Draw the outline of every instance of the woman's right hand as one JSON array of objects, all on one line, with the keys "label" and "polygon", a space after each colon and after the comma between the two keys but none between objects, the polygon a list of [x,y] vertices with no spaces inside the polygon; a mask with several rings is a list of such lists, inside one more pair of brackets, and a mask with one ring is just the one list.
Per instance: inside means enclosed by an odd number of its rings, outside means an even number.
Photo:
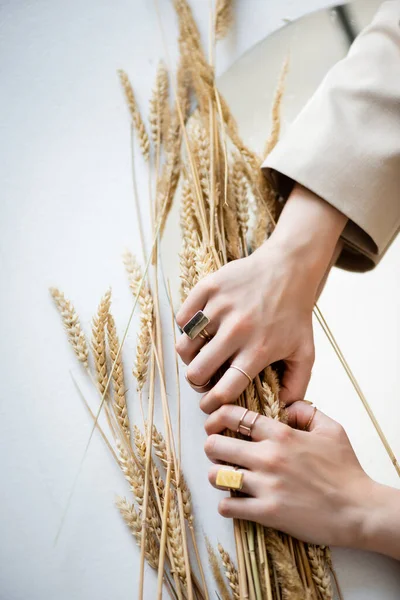
[{"label": "woman's right hand", "polygon": [[[206,344],[200,336],[192,340],[184,333],[178,341],[177,351],[188,366],[187,375],[190,381],[200,386],[213,377],[219,368],[228,362],[246,371],[252,379],[267,366],[279,360],[285,361],[285,371],[282,383],[281,401],[289,403],[303,398],[310,378],[314,357],[312,322],[312,311],[320,284],[326,273],[338,239],[346,221],[346,217],[309,191],[296,186],[285,206],[277,226],[270,239],[248,257],[231,262],[199,282],[191,292],[177,315],[177,323],[183,327],[197,311],[202,310],[210,320],[207,330],[213,338]],[[248,384],[247,376],[235,369],[229,369],[201,401],[201,408],[209,414],[223,404],[235,402]]]}]

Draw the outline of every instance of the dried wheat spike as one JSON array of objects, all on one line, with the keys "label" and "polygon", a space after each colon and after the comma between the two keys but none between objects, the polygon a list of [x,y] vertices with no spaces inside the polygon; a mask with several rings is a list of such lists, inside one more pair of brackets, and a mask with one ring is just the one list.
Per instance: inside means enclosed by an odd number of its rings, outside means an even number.
[{"label": "dried wheat spike", "polygon": [[243,162],[239,156],[236,156],[233,163],[232,170],[232,192],[235,199],[238,223],[241,238],[245,242],[248,229],[249,213],[249,209],[247,191],[247,185],[244,172]]},{"label": "dried wheat spike", "polygon": [[280,113],[286,78],[287,77],[289,62],[288,58],[286,58],[282,67],[277,87],[274,98],[272,109],[272,125],[271,132],[266,144],[264,151],[264,161],[277,143],[279,139],[281,124]]},{"label": "dried wheat spike", "polygon": [[197,165],[197,169],[203,196],[205,201],[209,204],[210,190],[210,145],[207,131],[201,122],[199,113],[197,111],[196,115],[191,118],[189,127],[188,128],[188,136],[189,134],[195,161]]},{"label": "dried wheat spike", "polygon": [[[138,392],[142,390],[146,382],[148,373],[148,366],[151,348],[151,332],[153,324],[153,302],[150,290],[146,282],[144,282],[139,294],[139,299],[141,310],[140,325],[136,350],[136,357],[133,369],[133,374],[137,381],[137,386]],[[142,278],[142,271],[135,257],[127,251],[124,255],[124,263],[128,276],[129,284],[135,297],[138,291]]]},{"label": "dried wheat spike", "polygon": [[186,123],[190,113],[191,101],[191,82],[192,80],[190,70],[188,67],[187,61],[185,57],[181,56],[177,71],[176,80],[177,78],[177,102],[179,105],[181,110],[184,123]]},{"label": "dried wheat spike", "polygon": [[289,550],[285,545],[277,532],[271,529],[265,529],[266,548],[271,557],[281,585],[283,600],[304,600],[306,593],[303,586],[298,572]]},{"label": "dried wheat spike", "polygon": [[183,509],[184,517],[188,522],[190,526],[193,525],[194,519],[192,503],[191,498],[191,493],[186,480],[181,470],[179,480],[179,486],[181,490],[182,495]]},{"label": "dried wheat spike", "polygon": [[199,229],[196,217],[193,195],[188,180],[184,179],[181,196],[181,202],[180,221],[182,236],[182,250],[180,254],[181,280],[181,298],[183,303],[191,289],[197,284],[196,258],[196,251],[199,245]]},{"label": "dried wheat spike", "polygon": [[[129,503],[125,498],[117,497],[116,501],[116,505],[126,523],[131,531],[132,535],[134,536],[139,547],[141,546],[142,524],[133,504]],[[158,569],[159,548],[156,539],[152,533],[147,533],[145,545],[145,557],[150,566],[154,569]]]},{"label": "dried wheat spike", "polygon": [[168,73],[162,61],[160,61],[157,71],[155,84],[153,88],[150,104],[149,118],[151,135],[156,149],[162,141],[163,121],[168,105],[168,96],[169,88]]},{"label": "dried wheat spike", "polygon": [[267,367],[264,371],[264,378],[262,382],[262,386],[263,394],[261,400],[262,407],[265,415],[273,419],[281,420],[282,414],[282,407],[279,398],[279,383],[276,374],[271,367]]},{"label": "dried wheat spike", "polygon": [[232,589],[233,595],[235,600],[239,600],[240,597],[239,592],[239,583],[238,572],[229,554],[226,552],[221,544],[218,544],[218,549],[223,565],[225,569],[225,574],[229,582],[230,588]]},{"label": "dried wheat spike", "polygon": [[171,495],[167,521],[167,527],[169,540],[174,561],[175,570],[182,582],[186,582],[186,574],[183,547],[183,541],[178,509],[176,495]]},{"label": "dried wheat spike", "polygon": [[134,434],[134,443],[136,448],[136,452],[138,459],[142,466],[146,465],[145,464],[146,458],[146,446],[147,448],[146,440],[143,434],[140,430],[136,424],[133,428]]},{"label": "dried wheat spike", "polygon": [[120,467],[131,488],[137,502],[140,506],[143,504],[144,490],[144,486],[143,473],[137,465],[132,457],[128,453],[121,443],[117,440],[117,447]]},{"label": "dried wheat spike", "polygon": [[239,226],[236,203],[235,199],[231,192],[232,186],[229,184],[228,191],[228,197],[227,202],[223,204],[225,234],[227,254],[228,260],[234,260],[240,258],[240,247]]},{"label": "dried wheat spike", "polygon": [[217,0],[216,5],[215,31],[217,40],[224,38],[231,27],[233,23],[233,0]]},{"label": "dried wheat spike", "polygon": [[[168,460],[166,444],[164,437],[157,429],[155,425],[153,425],[152,436],[152,441],[156,456],[161,460],[161,461],[166,471],[168,467]],[[175,485],[176,480],[175,475],[174,467],[171,461],[171,481]]]},{"label": "dried wheat spike", "polygon": [[232,596],[227,587],[225,582],[217,556],[207,536],[205,536],[205,540],[208,554],[209,562],[219,594],[220,600],[232,600]]},{"label": "dried wheat spike", "polygon": [[126,73],[121,68],[118,72],[123,89],[125,94],[132,120],[133,125],[136,130],[143,157],[147,161],[149,160],[150,152],[150,144],[147,132],[135,98],[132,86]]},{"label": "dried wheat spike", "polygon": [[331,579],[329,570],[329,566],[324,559],[324,552],[318,547],[312,544],[307,545],[307,551],[310,563],[312,574],[312,576],[317,588],[320,593],[323,600],[333,600],[333,591],[331,583]]},{"label": "dried wheat spike", "polygon": [[79,361],[84,365],[85,369],[89,369],[88,359],[89,353],[88,345],[80,324],[79,318],[73,305],[58,288],[51,287],[50,291],[63,322],[70,343]]},{"label": "dried wheat spike", "polygon": [[92,347],[97,378],[98,388],[101,395],[103,395],[106,389],[108,376],[107,373],[106,352],[105,329],[107,322],[111,299],[111,290],[108,290],[101,300],[98,309],[96,316],[93,318],[92,329]]},{"label": "dried wheat spike", "polygon": [[214,257],[210,249],[206,245],[202,244],[196,251],[196,266],[199,280],[216,271],[217,269]]},{"label": "dried wheat spike", "polygon": [[123,430],[128,438],[130,438],[130,424],[127,409],[127,405],[125,393],[124,376],[122,357],[114,319],[109,311],[107,325],[108,341],[113,368],[112,375],[114,395],[114,409],[120,426]]},{"label": "dried wheat spike", "polygon": [[[162,237],[169,213],[171,209],[173,200],[179,180],[181,170],[180,147],[180,133],[176,134],[172,126],[173,131],[169,133],[169,149],[167,153],[167,158],[163,168],[159,184],[156,203],[157,214],[162,214],[162,220],[160,228],[160,234]],[[176,136],[175,140],[172,139]]]}]

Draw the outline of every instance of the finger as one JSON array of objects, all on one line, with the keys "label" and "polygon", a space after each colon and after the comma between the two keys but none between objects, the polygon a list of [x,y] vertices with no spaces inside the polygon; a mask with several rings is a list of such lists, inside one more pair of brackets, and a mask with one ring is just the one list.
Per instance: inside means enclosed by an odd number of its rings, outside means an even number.
[{"label": "finger", "polygon": [[311,348],[301,354],[285,361],[285,369],[281,385],[280,398],[285,405],[288,405],[295,401],[303,399],[305,395],[311,376],[312,367],[314,362],[314,351],[312,346]]},{"label": "finger", "polygon": [[[233,368],[229,368],[221,378],[215,385],[201,400],[200,407],[205,413],[209,414],[216,410],[221,406],[225,404],[234,403],[240,396],[242,392],[246,389],[249,384],[249,379],[241,372]],[[249,375],[252,379],[257,373],[253,373],[253,367],[242,367]],[[241,366],[239,360],[235,359],[235,363]]]},{"label": "finger", "polygon": [[221,325],[217,333],[202,349],[193,360],[190,364],[187,370],[187,375],[192,382],[205,382],[213,377],[220,367],[224,365],[232,355],[234,349],[229,334],[229,329]]},{"label": "finger", "polygon": [[262,505],[259,499],[251,497],[247,498],[237,497],[226,497],[219,502],[218,511],[223,517],[230,518],[235,518],[247,520],[255,522],[259,521],[262,510]]},{"label": "finger", "polygon": [[[238,428],[239,422],[245,412],[245,408],[234,405],[224,405],[212,413],[207,419],[205,425],[205,429],[208,435],[219,433],[226,429],[236,432]],[[261,441],[270,438],[274,438],[278,429],[286,427],[284,424],[280,423],[277,420],[271,419],[254,412],[250,411],[246,413],[242,423],[251,428],[251,439],[254,441]]]},{"label": "finger", "polygon": [[207,283],[207,277],[196,284],[196,286],[192,289],[176,315],[176,320],[181,329],[199,310],[203,310],[206,305],[209,298],[209,287]]},{"label": "finger", "polygon": [[194,339],[192,341],[184,332],[178,339],[175,347],[177,352],[185,364],[188,365],[208,342],[208,340],[203,337],[199,335]]},{"label": "finger", "polygon": [[301,401],[297,401],[287,408],[288,424],[293,428],[310,431],[320,430],[337,429],[338,423],[319,410],[315,411],[315,407],[306,402]]},{"label": "finger", "polygon": [[220,462],[222,461],[231,464],[248,468],[254,468],[257,461],[257,451],[254,443],[247,441],[228,437],[221,435],[212,435],[207,438],[204,446],[205,452],[208,458],[213,462]]},{"label": "finger", "polygon": [[[242,487],[240,491],[245,494],[253,496],[257,494],[259,475],[247,470],[243,470],[243,483]],[[216,485],[216,480],[218,472],[221,468],[225,468],[218,465],[213,465],[209,471],[208,477],[209,481],[215,488],[225,490],[227,489]]]}]

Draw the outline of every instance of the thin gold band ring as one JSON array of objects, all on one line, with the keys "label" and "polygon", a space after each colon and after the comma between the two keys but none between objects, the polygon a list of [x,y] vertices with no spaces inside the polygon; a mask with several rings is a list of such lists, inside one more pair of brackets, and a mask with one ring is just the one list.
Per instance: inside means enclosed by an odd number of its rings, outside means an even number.
[{"label": "thin gold band ring", "polygon": [[193,389],[200,392],[205,390],[209,384],[211,380],[210,378],[206,383],[200,385],[195,383],[191,381],[187,374],[188,373],[185,373],[185,377],[186,379]]},{"label": "thin gold band ring", "polygon": [[230,365],[230,368],[236,369],[237,370],[242,373],[242,374],[246,376],[250,383],[252,383],[252,379],[248,373],[239,367],[235,365]]},{"label": "thin gold band ring", "polygon": [[309,429],[311,425],[316,413],[318,409],[315,407],[314,406],[313,412],[306,425],[304,428],[304,431],[309,431]]}]

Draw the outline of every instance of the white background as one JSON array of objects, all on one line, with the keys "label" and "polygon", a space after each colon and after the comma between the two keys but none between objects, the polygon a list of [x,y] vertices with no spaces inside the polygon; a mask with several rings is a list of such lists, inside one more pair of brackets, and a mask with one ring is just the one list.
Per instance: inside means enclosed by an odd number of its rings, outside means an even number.
[{"label": "white background", "polygon": [[[0,493],[0,600],[136,598],[139,554],[112,504],[116,494],[128,493],[124,482],[98,437],[94,436],[57,546],[53,542],[90,430],[90,421],[69,376],[72,368],[87,395],[91,394],[70,350],[46,289],[58,284],[74,302],[87,331],[101,294],[112,284],[114,300],[113,309],[120,333],[126,324],[131,305],[120,256],[125,247],[141,254],[131,185],[129,121],[115,71],[123,66],[132,78],[140,106],[145,113],[158,59],[165,55],[153,1],[2,1],[0,11],[1,77],[0,121],[1,215],[0,256],[2,282],[1,290],[2,374],[0,417],[0,459],[2,478]],[[399,247],[395,243],[377,272],[361,276],[335,271],[320,303],[398,456],[400,449],[398,436],[399,287],[397,275]],[[344,424],[368,474],[392,486],[398,481],[365,414],[322,336],[317,332],[318,356],[308,397]],[[207,462],[201,449],[205,436],[195,394],[183,387],[183,464],[193,491],[199,531],[231,548],[231,525],[215,515],[218,495],[207,483]],[[298,2],[237,1],[236,29],[221,45],[216,63],[221,74],[246,50],[283,24],[283,19],[292,19],[329,4],[321,0]],[[399,565],[381,557],[338,549],[335,558],[346,599],[398,598],[400,587]],[[160,0],[160,10],[172,61],[175,57],[175,19],[169,0]],[[133,419],[140,419],[130,374],[135,339],[135,321],[126,343],[125,361]],[[202,32],[206,38],[208,23],[208,0],[191,0]],[[137,171],[140,200],[145,213],[147,208],[147,174],[138,156]],[[154,576],[149,570],[145,598],[154,598]],[[173,383],[169,392],[174,403]]]}]

